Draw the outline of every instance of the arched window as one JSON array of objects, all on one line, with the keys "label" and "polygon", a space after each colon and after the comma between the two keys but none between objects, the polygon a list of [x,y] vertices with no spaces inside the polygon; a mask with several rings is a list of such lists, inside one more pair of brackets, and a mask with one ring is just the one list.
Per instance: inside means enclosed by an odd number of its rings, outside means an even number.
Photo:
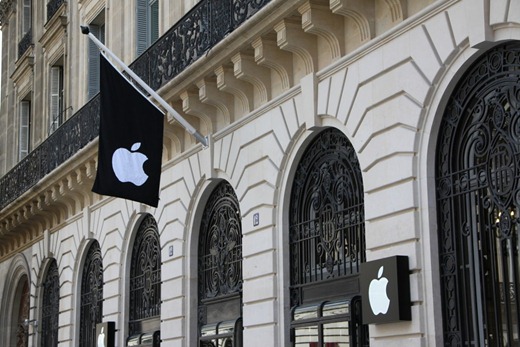
[{"label": "arched window", "polygon": [[11,337],[11,344],[17,347],[28,347],[28,326],[27,322],[29,318],[30,299],[29,290],[29,283],[27,275],[23,275],[18,282],[15,294],[12,316]]},{"label": "arched window", "polygon": [[364,192],[360,168],[355,151],[346,137],[337,129],[328,129],[323,131],[310,143],[297,167],[292,188],[289,212],[290,282],[291,305],[292,309],[291,336],[293,346],[303,345],[321,347],[332,345],[368,346],[367,329],[361,325],[358,275],[360,264],[365,261]]},{"label": "arched window", "polygon": [[242,346],[242,233],[239,204],[232,187],[226,182],[222,182],[213,191],[207,203],[202,217],[198,253],[199,322],[200,336],[200,346],[219,346],[228,347]]},{"label": "arched window", "polygon": [[149,341],[153,340],[153,346],[158,346],[160,342],[161,287],[161,252],[159,235],[156,221],[151,215],[147,215],[142,221],[140,225],[133,245],[131,262],[130,277],[130,302],[129,333],[128,346],[144,345],[144,341]]},{"label": "arched window", "polygon": [[87,347],[94,346],[96,342],[96,324],[102,322],[103,285],[103,270],[101,250],[98,242],[94,241],[89,248],[86,256],[81,280],[80,313],[80,326],[79,347]]},{"label": "arched window", "polygon": [[520,308],[517,296],[520,284],[519,236],[518,232],[520,205],[520,44],[515,42],[501,45],[489,51],[477,60],[464,75],[451,96],[445,109],[436,148],[436,177],[440,275],[445,346],[519,346],[519,326]]},{"label": "arched window", "polygon": [[44,280],[42,284],[42,307],[40,331],[41,331],[41,347],[54,347],[58,345],[58,330],[59,326],[58,322],[59,310],[59,275],[56,261],[53,258],[50,263]]}]

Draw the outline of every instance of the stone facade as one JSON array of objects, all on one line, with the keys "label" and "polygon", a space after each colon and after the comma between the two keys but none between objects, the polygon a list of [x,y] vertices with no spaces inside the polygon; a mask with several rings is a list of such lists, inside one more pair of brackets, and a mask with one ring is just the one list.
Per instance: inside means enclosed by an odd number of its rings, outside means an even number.
[{"label": "stone facade", "polygon": [[[395,255],[409,256],[412,311],[412,321],[369,326],[370,346],[442,346],[443,334],[436,208],[435,158],[437,137],[445,105],[461,76],[478,57],[501,42],[520,39],[520,4],[511,0],[412,0],[334,1],[272,0],[170,81],[166,81],[157,91],[210,140],[209,148],[203,148],[170,117],[166,119],[159,207],[155,209],[132,201],[96,195],[90,191],[97,161],[97,140],[92,141],[0,211],[0,345],[13,346],[12,329],[15,313],[17,284],[24,274],[30,279],[29,320],[40,320],[43,283],[49,258],[57,261],[60,284],[58,345],[78,346],[80,321],[80,285],[85,252],[95,239],[99,243],[103,261],[103,321],[116,321],[116,345],[124,347],[128,332],[129,267],[133,242],[142,217],[148,213],[155,218],[160,239],[162,284],[160,324],[162,346],[196,346],[198,337],[197,260],[200,225],[205,206],[214,187],[224,179],[233,187],[240,207],[242,234],[242,302],[243,346],[290,346],[289,249],[289,208],[296,167],[310,141],[327,126],[338,129],[350,140],[359,160],[364,190],[366,257],[367,261]],[[20,58],[15,54],[18,9],[9,11],[10,1],[2,1],[2,103],[0,117],[0,173],[7,174],[17,164],[18,122],[16,117],[18,101],[30,92],[33,108],[31,148],[36,149],[47,137],[48,80],[47,67],[59,57],[64,58],[66,118],[86,104],[87,39],[79,32],[79,24],[88,23],[105,10],[106,45],[129,64],[134,58],[133,6],[129,3],[84,0],[63,3],[58,16],[45,23],[40,2],[33,2],[33,45]],[[160,1],[160,33],[165,33],[197,1]],[[38,325],[28,324],[28,345],[38,346],[42,338]]]}]

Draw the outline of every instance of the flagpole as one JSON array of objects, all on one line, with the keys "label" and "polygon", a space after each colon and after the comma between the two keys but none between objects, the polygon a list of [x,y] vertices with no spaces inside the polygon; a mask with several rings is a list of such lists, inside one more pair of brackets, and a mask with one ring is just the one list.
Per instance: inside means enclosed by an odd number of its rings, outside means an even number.
[{"label": "flagpole", "polygon": [[101,42],[91,33],[88,26],[80,26],[82,33],[88,36],[100,50],[106,53],[120,65],[126,73],[127,73],[163,107],[168,112],[191,134],[205,147],[208,147],[208,138],[203,136],[176,111],[161,97],[138,76],[122,61]]}]

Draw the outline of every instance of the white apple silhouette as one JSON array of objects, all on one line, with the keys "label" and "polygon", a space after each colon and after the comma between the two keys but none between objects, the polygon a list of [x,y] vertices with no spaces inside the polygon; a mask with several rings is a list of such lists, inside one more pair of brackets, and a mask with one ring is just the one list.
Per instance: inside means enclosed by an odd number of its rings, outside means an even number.
[{"label": "white apple silhouette", "polygon": [[368,293],[370,306],[374,314],[374,315],[385,314],[387,313],[390,304],[390,300],[387,295],[386,291],[388,283],[388,278],[382,277],[384,269],[384,266],[381,266],[378,272],[378,278],[371,281],[369,286]]},{"label": "white apple silhouette", "polygon": [[148,158],[147,156],[139,152],[136,152],[140,147],[142,143],[138,142],[133,144],[130,151],[125,148],[120,148],[114,151],[112,158],[112,166],[117,179],[122,182],[130,182],[137,186],[140,186],[144,184],[148,178],[148,175],[144,172],[143,165]]},{"label": "white apple silhouette", "polygon": [[105,340],[104,327],[101,327],[101,331],[98,337],[97,344],[98,346],[96,347],[105,347]]}]

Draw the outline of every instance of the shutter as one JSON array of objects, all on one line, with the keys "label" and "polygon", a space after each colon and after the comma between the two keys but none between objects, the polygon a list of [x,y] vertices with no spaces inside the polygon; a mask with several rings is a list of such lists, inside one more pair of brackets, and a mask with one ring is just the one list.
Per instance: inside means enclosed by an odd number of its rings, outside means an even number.
[{"label": "shutter", "polygon": [[[96,95],[99,91],[100,62],[99,61],[100,54],[99,50],[95,44],[89,39],[89,56],[88,65],[89,69],[88,84],[88,99],[89,99]],[[91,33],[103,42],[105,40],[101,40],[101,34],[100,26],[91,24],[89,27]]]},{"label": "shutter", "polygon": [[62,71],[63,71],[61,66],[51,66],[50,87],[50,119],[49,134],[55,131],[59,127],[61,123],[62,103]]},{"label": "shutter", "polygon": [[136,55],[140,55],[145,51],[148,46],[148,33],[147,16],[148,0],[136,0]]},{"label": "shutter", "polygon": [[20,106],[20,114],[19,137],[19,158],[20,160],[26,156],[29,152],[30,127],[30,101],[21,101]]},{"label": "shutter", "polygon": [[159,0],[152,0],[150,4],[150,19],[149,24],[150,22],[150,44],[151,44],[157,40],[159,36]]},{"label": "shutter", "polygon": [[22,34],[24,35],[30,30],[31,26],[31,0],[24,0],[23,3],[23,10],[22,29],[23,33]]}]

